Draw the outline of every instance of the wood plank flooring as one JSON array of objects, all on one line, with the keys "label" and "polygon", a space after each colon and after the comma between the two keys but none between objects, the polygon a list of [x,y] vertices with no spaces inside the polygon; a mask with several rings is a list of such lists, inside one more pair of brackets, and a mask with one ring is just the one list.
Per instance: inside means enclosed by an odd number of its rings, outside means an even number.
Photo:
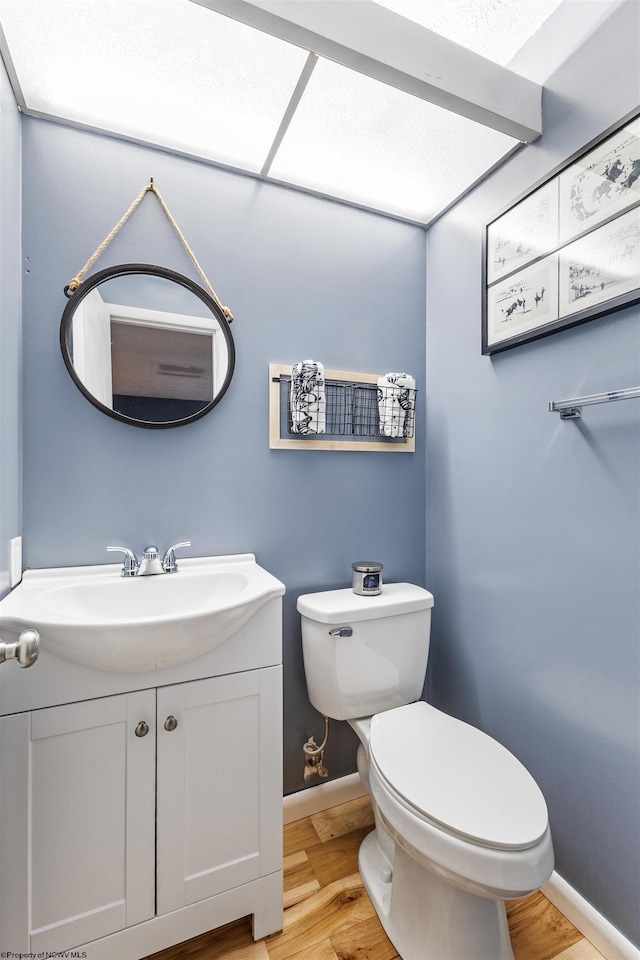
[{"label": "wood plank flooring", "polygon": [[[357,853],[362,839],[374,827],[369,798],[361,798],[284,826],[284,930],[255,943],[252,938],[249,917],[156,954],[145,960],[398,960],[398,954],[386,935],[364,889],[357,870]],[[507,910],[515,960],[603,960],[602,956],[539,891],[524,899],[507,903]]]}]

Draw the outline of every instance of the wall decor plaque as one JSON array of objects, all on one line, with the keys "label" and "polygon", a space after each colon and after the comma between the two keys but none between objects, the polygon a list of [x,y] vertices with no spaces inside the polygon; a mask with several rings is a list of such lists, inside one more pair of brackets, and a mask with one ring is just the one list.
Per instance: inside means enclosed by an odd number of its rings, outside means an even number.
[{"label": "wall decor plaque", "polygon": [[640,300],[640,115],[628,117],[578,153],[486,225],[484,240],[482,333],[482,354],[494,354],[617,310]]}]

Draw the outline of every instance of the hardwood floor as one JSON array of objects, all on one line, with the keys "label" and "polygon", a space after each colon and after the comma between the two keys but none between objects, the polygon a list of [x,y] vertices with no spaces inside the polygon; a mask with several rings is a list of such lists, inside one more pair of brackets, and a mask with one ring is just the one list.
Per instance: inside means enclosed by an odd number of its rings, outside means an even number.
[{"label": "hardwood floor", "polygon": [[[249,917],[156,954],[146,960],[397,960],[398,954],[386,935],[363,887],[357,869],[358,848],[363,838],[373,827],[373,818],[368,798],[361,798],[287,825],[284,829],[284,930],[255,943],[252,938]],[[602,956],[541,893],[537,892],[524,899],[508,903],[507,910],[515,960],[603,960]]]}]

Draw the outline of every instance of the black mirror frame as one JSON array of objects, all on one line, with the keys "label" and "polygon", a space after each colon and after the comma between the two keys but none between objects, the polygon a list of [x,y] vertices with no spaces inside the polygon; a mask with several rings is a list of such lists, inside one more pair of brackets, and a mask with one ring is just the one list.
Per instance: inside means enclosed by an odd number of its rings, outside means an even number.
[{"label": "black mirror frame", "polygon": [[[112,418],[137,427],[152,429],[172,428],[194,422],[209,413],[223,397],[229,386],[235,367],[235,346],[228,322],[218,305],[207,291],[189,278],[168,268],[140,263],[130,263],[117,265],[98,272],[83,282],[71,296],[62,316],[60,328],[60,344],[63,358],[68,371],[74,382],[83,395],[98,409]],[[95,398],[86,388],[76,374],[71,357],[70,340],[71,323],[76,308],[88,293],[104,281],[113,278],[137,274],[153,275],[172,281],[186,288],[198,297],[208,308],[218,321],[226,342],[229,360],[227,373],[221,388],[211,402],[196,413],[179,420],[155,422],[138,420],[127,416],[107,407]]]}]

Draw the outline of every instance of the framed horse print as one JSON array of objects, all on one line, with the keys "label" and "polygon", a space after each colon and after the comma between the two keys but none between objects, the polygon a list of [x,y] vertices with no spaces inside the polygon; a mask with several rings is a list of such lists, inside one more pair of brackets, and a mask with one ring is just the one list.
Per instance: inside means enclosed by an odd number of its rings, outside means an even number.
[{"label": "framed horse print", "polygon": [[548,335],[640,301],[640,114],[629,116],[598,138],[486,225],[484,240],[482,338],[482,354],[490,355]]}]

